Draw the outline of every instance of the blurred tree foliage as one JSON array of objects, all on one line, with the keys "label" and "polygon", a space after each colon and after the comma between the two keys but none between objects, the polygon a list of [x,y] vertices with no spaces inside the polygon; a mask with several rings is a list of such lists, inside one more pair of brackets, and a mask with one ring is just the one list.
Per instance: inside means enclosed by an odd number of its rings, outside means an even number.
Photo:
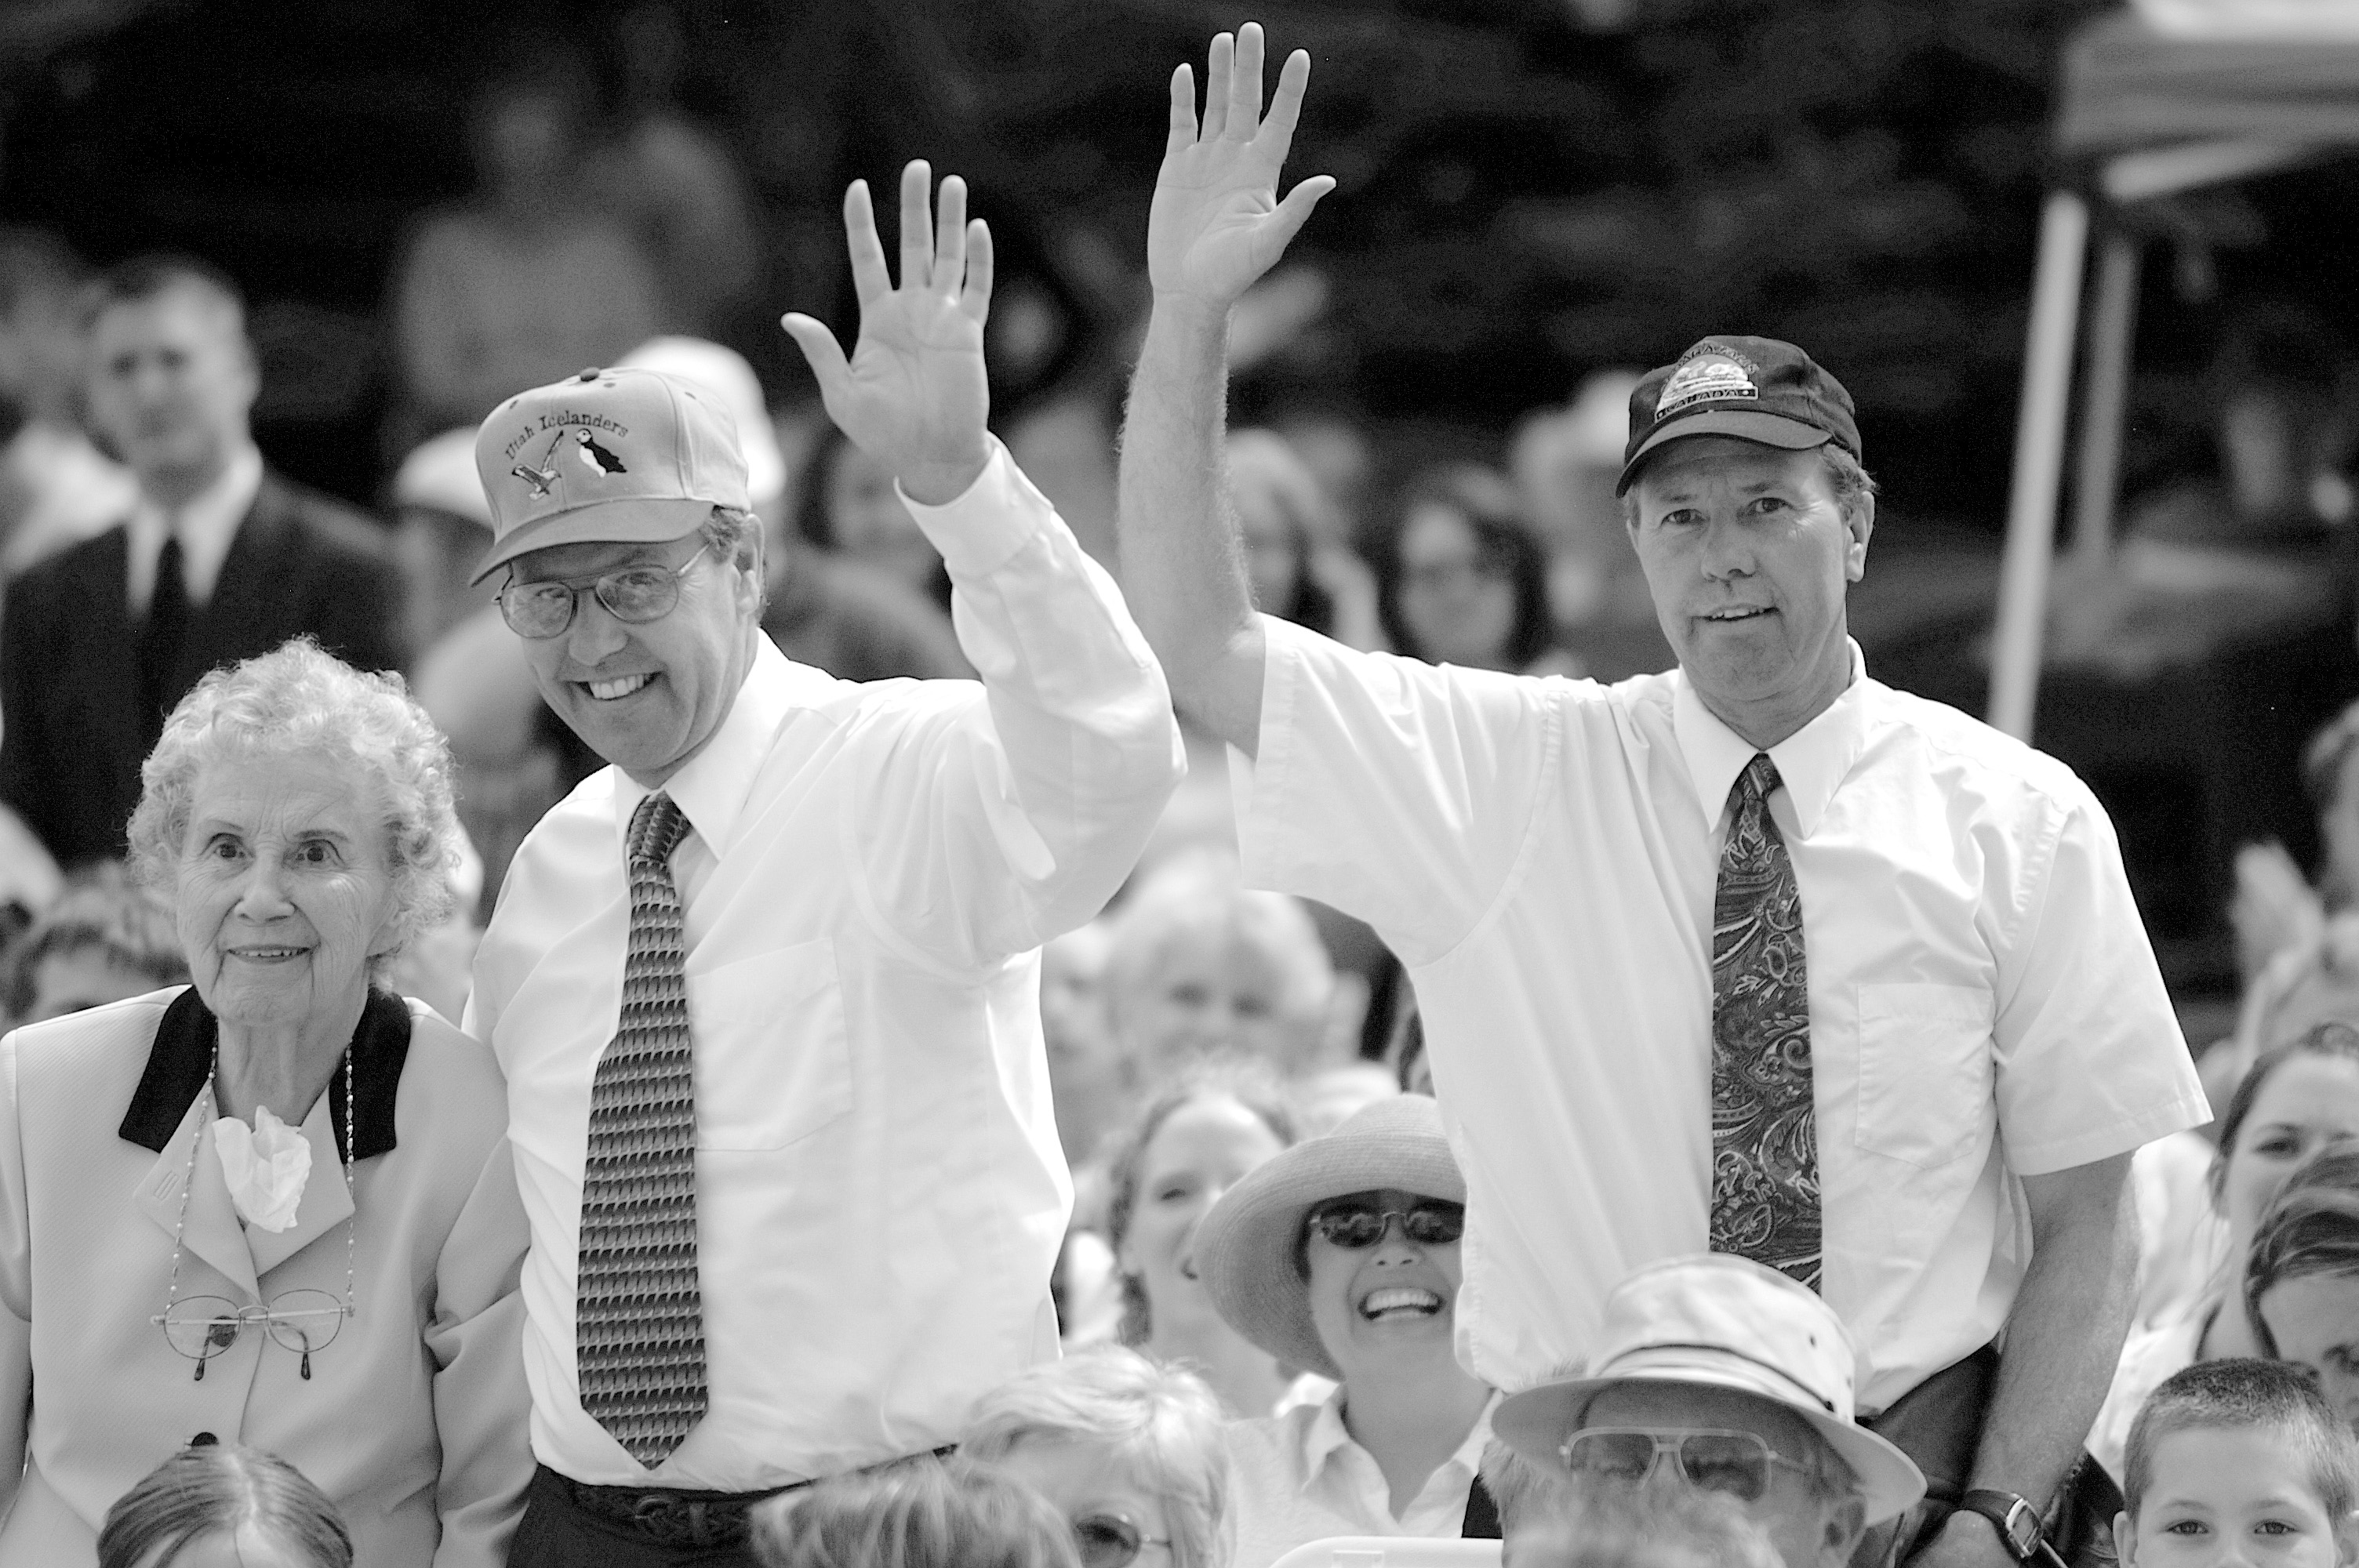
[{"label": "blurred tree foliage", "polygon": [[[1332,301],[1325,323],[1250,390],[1266,401],[1345,389],[1376,415],[1446,413],[1495,429],[1523,407],[1560,399],[1586,369],[1661,362],[1709,330],[1753,331],[1800,341],[1846,379],[1897,502],[1917,510],[1995,516],[2003,493],[2051,78],[2059,42],[2096,0],[1639,0],[1619,31],[1586,32],[1574,6],[1547,0],[1369,0],[1263,6],[1274,51],[1308,47],[1315,61],[1310,102],[1288,175],[1330,172],[1341,181],[1297,250],[1328,276]],[[870,6],[773,16],[777,46],[734,53],[735,100],[752,121],[764,183],[820,203],[806,178],[855,149],[880,173],[905,152],[970,169],[996,210],[1026,211],[1024,254],[1048,260],[1084,308],[1122,319],[1161,135],[1160,93],[1168,70],[1239,17],[1226,8],[1159,0],[878,0]],[[771,71],[794,59],[812,63],[785,92]],[[843,73],[819,61],[873,60],[875,69]]]},{"label": "blurred tree foliage", "polygon": [[[1289,173],[1332,172],[1341,182],[1298,250],[1328,280],[1328,312],[1246,395],[1343,396],[1380,416],[1434,414],[1496,431],[1523,407],[1560,400],[1586,369],[1661,362],[1709,330],[1795,338],[1837,370],[1861,401],[1869,449],[1904,508],[1991,518],[2003,495],[2049,92],[2058,43],[2096,0],[1280,0],[1259,10],[1276,49],[1313,51],[1312,97]],[[471,0],[173,0],[95,38],[11,57],[0,206],[14,219],[52,222],[100,260],[163,242],[207,252],[257,292],[366,318],[406,222],[469,187],[462,109],[471,83],[533,48],[611,49],[626,0],[539,7]],[[849,327],[836,205],[849,177],[885,180],[907,156],[969,174],[1019,276],[1049,299],[1052,367],[1110,359],[1140,303],[1136,269],[1169,70],[1246,13],[1180,0],[674,0],[687,46],[682,105],[723,132],[745,158],[772,254],[766,301],[733,334],[781,387],[795,371],[771,324],[782,303],[819,308]],[[1589,31],[1582,13],[1622,15],[1614,31]]]}]

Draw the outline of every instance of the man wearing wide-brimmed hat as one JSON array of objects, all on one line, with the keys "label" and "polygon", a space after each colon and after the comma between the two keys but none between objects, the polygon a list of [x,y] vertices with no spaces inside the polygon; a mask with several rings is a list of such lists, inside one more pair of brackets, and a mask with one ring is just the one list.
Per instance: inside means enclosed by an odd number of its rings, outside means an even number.
[{"label": "man wearing wide-brimmed hat", "polygon": [[1303,1542],[1340,1535],[1450,1537],[1495,1535],[1495,1517],[1477,1478],[1494,1392],[1460,1368],[1451,1350],[1465,1187],[1430,1098],[1408,1094],[1367,1106],[1333,1132],[1296,1145],[1247,1173],[1204,1217],[1194,1243],[1195,1262],[1216,1308],[1232,1327],[1288,1366],[1317,1372],[1339,1384],[1325,1401],[1231,1426],[1230,1568],[1263,1568]]},{"label": "man wearing wide-brimmed hat", "polygon": [[1307,86],[1308,56],[1289,58],[1264,115],[1259,28],[1214,41],[1201,123],[1185,70],[1174,77],[1146,248],[1155,302],[1134,378],[1121,463],[1120,550],[1125,592],[1188,717],[1234,748],[1241,860],[1249,884],[1318,900],[1371,924],[1414,979],[1438,1095],[1471,1192],[1461,1351],[1477,1377],[1509,1389],[1593,1351],[1606,1292],[1635,1267],[1709,1248],[1756,1259],[1822,1292],[1854,1338],[1861,1406],[1921,1459],[1945,1495],[1970,1507],[1925,1547],[1928,1568],[2007,1568],[2037,1546],[2027,1530],[2080,1453],[2126,1333],[2135,1263],[2127,1167],[2137,1146],[2209,1118],[2103,806],[2067,768],[1968,717],[1874,680],[1846,618],[1878,519],[1858,412],[1838,378],[1796,344],[1713,332],[1636,383],[1620,480],[1629,539],[1680,667],[1609,686],[1454,668],[1353,650],[1254,610],[1221,491],[1224,342],[1233,304],[1277,258],[1331,181],[1277,184]]},{"label": "man wearing wide-brimmed hat", "polygon": [[1594,1360],[1585,1375],[1552,1379],[1504,1400],[1493,1420],[1498,1437],[1528,1462],[1569,1474],[1577,1488],[1688,1486],[1731,1496],[1770,1533],[1787,1568],[1843,1568],[1864,1530],[1897,1519],[1924,1497],[1925,1478],[1900,1448],[1854,1422],[1854,1347],[1824,1300],[1778,1272],[1726,1253],[1660,1261],[1630,1276],[1608,1299]]}]

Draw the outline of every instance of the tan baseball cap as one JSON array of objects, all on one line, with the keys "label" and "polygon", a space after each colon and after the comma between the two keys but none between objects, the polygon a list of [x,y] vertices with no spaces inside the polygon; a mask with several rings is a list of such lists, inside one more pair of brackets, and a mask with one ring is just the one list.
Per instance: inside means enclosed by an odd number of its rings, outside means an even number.
[{"label": "tan baseball cap", "polygon": [[1591,1400],[1605,1388],[1636,1382],[1702,1385],[1737,1390],[1789,1409],[1804,1419],[1853,1468],[1870,1524],[1897,1516],[1923,1498],[1927,1486],[1919,1469],[1900,1448],[1855,1422],[1855,1349],[1840,1318],[1819,1295],[1787,1276],[1740,1256],[1706,1253],[1664,1260],[1631,1273],[1608,1297],[1593,1357],[1585,1375],[1553,1380],[1507,1397],[1494,1414],[1494,1433],[1523,1457],[1554,1470],[1563,1469],[1562,1445],[1583,1423]]},{"label": "tan baseball cap", "polygon": [[474,438],[474,463],[491,508],[495,545],[473,576],[477,582],[524,553],[560,545],[589,542],[654,543],[678,538],[703,524],[715,505],[750,512],[746,465],[732,416],[712,395],[686,380],[651,369],[586,369],[574,377],[513,396],[487,417]]}]

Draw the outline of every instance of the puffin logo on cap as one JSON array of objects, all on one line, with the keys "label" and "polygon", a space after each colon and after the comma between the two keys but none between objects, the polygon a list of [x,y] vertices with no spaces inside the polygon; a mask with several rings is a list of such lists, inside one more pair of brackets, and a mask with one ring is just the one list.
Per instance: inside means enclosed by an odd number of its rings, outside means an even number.
[{"label": "puffin logo on cap", "polygon": [[583,465],[593,474],[600,475],[628,473],[628,469],[619,457],[595,440],[587,428],[576,428],[573,433],[577,452]]},{"label": "puffin logo on cap", "polygon": [[1701,348],[1686,360],[1664,384],[1654,412],[1658,420],[1694,403],[1757,399],[1759,393],[1753,377],[1756,368],[1733,351],[1715,345]]}]

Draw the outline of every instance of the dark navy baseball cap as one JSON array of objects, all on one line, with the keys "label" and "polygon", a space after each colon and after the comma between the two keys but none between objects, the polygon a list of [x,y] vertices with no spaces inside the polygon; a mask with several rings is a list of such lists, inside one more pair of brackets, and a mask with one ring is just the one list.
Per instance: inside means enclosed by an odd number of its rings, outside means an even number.
[{"label": "dark navy baseball cap", "polygon": [[1690,436],[1722,435],[1797,451],[1833,443],[1857,460],[1862,456],[1853,401],[1840,383],[1796,346],[1771,339],[1716,335],[1696,342],[1674,362],[1650,371],[1632,392],[1629,407],[1629,437],[1615,494],[1626,493],[1644,458],[1664,443]]}]

